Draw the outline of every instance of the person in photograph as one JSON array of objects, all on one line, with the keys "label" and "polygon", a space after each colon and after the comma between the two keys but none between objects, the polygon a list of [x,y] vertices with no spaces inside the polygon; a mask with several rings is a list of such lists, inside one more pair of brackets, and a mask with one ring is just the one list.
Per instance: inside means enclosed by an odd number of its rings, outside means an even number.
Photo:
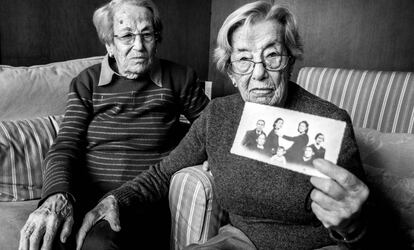
[{"label": "person in photograph", "polygon": [[297,130],[299,134],[299,135],[295,136],[291,136],[283,135],[282,138],[289,141],[292,141],[293,143],[287,150],[286,154],[286,158],[288,162],[300,162],[303,155],[303,151],[304,147],[308,144],[309,140],[308,134],[307,133],[309,129],[309,125],[307,121],[302,121],[298,124],[298,128]]},{"label": "person in photograph", "polygon": [[314,159],[319,158],[323,159],[325,158],[325,154],[326,150],[325,149],[322,145],[324,143],[325,139],[325,138],[324,134],[321,133],[317,133],[315,137],[315,143],[310,145],[314,153]]},{"label": "person in photograph", "polygon": [[284,123],[284,121],[283,119],[279,117],[274,121],[272,130],[270,131],[266,141],[265,147],[268,152],[271,152],[272,155],[275,154],[279,146],[279,132],[281,129]]},{"label": "person in photograph", "polygon": [[[363,181],[365,179],[351,120],[347,112],[330,103],[319,98],[289,80],[296,59],[302,56],[302,47],[294,15],[287,8],[264,1],[258,1],[243,5],[228,16],[219,30],[214,56],[218,69],[228,76],[238,90],[235,94],[213,99],[178,146],[163,160],[132,180],[106,194],[95,208],[89,212],[83,224],[82,232],[87,232],[91,226],[102,220],[129,220],[122,213],[123,208],[131,208],[138,211],[168,196],[170,181],[174,173],[186,167],[200,164],[207,160],[214,180],[215,197],[220,207],[227,211],[229,216],[229,223],[220,228],[218,234],[204,242],[192,243],[184,249],[316,249],[334,246],[339,249],[372,249],[370,221],[366,216],[371,214],[370,206],[365,206],[370,191]],[[313,161],[314,168],[330,178],[324,178],[304,175],[300,173],[235,154],[230,153],[236,135],[243,111],[246,102],[279,107],[329,118],[344,121],[346,125],[337,165],[323,159],[317,159]],[[114,202],[117,206],[108,206]]]},{"label": "person in photograph", "polygon": [[[101,63],[90,67],[83,71],[71,82],[66,111],[58,135],[45,158],[42,197],[38,208],[30,215],[21,231],[20,250],[31,249],[75,249],[75,237],[82,222],[84,215],[98,203],[103,194],[118,187],[148,169],[149,166],[159,162],[172,151],[182,138],[185,132],[181,132],[180,114],[184,114],[191,123],[197,118],[208,103],[208,99],[197,82],[197,75],[192,69],[156,57],[156,52],[162,37],[162,24],[157,8],[151,0],[112,0],[94,12],[93,21],[100,39],[106,47],[107,54]],[[133,209],[123,211],[123,219],[121,223],[103,220],[95,225],[87,235],[83,242],[77,242],[84,249],[106,249],[110,246],[117,248],[131,249],[138,244],[145,249],[168,249],[170,212],[167,198],[140,214]],[[114,198],[110,205],[117,204]]]},{"label": "person in photograph", "polygon": [[314,159],[314,154],[313,150],[310,146],[306,146],[303,151],[303,156],[302,156],[300,161],[297,162],[299,163],[308,166],[313,166],[312,160]]},{"label": "person in photograph", "polygon": [[286,159],[284,155],[285,155],[286,151],[284,147],[282,146],[278,146],[276,153],[270,159],[270,163],[273,164],[280,166],[285,166],[286,164]]},{"label": "person in photograph", "polygon": [[252,148],[252,150],[261,154],[269,157],[271,156],[271,152],[265,147],[265,142],[266,144],[267,139],[266,135],[263,133],[261,134],[260,134],[256,140],[256,144],[255,147]]},{"label": "person in photograph", "polygon": [[246,133],[242,141],[242,145],[250,149],[255,149],[257,142],[258,137],[263,134],[266,136],[265,132],[263,130],[265,125],[265,121],[261,119],[259,119],[256,123],[256,128],[251,130],[246,131]]}]

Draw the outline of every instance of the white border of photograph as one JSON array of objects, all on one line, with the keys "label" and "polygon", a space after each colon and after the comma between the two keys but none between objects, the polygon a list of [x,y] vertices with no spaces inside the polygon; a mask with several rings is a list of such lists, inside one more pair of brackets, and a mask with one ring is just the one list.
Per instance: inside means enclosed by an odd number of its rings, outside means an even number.
[{"label": "white border of photograph", "polygon": [[[298,124],[302,121],[307,121],[309,125],[308,130],[309,145],[314,143],[316,134],[322,133],[325,138],[323,146],[326,150],[325,159],[330,161],[336,164],[340,150],[346,123],[342,121],[332,119],[295,111],[264,105],[254,103],[246,102],[236,136],[230,152],[242,156],[257,160],[277,166],[270,162],[270,157],[250,150],[241,144],[247,131],[255,129],[258,120],[264,120],[265,124],[263,131],[268,136],[273,128],[273,124],[277,118],[281,118],[285,121],[281,129],[282,135],[293,136],[298,135]],[[284,166],[278,166],[297,172],[312,176],[316,176],[324,178],[329,178],[316,169],[312,167],[300,164],[287,162]],[[291,147],[292,142],[279,137],[279,144],[287,148]]]}]

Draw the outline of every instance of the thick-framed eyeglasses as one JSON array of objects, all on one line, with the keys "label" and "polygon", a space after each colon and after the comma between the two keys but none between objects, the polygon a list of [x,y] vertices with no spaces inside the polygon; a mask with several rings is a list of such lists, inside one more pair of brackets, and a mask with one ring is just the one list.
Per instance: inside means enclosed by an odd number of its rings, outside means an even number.
[{"label": "thick-framed eyeglasses", "polygon": [[263,64],[266,70],[269,71],[274,71],[272,72],[283,70],[288,64],[288,63],[290,56],[288,55],[275,55],[277,56],[273,56],[265,57],[264,60],[257,62],[247,59],[243,59],[230,62],[229,65],[229,70],[234,73],[241,75],[245,75],[250,74],[252,73],[254,69],[256,64]]},{"label": "thick-framed eyeglasses", "polygon": [[146,43],[150,43],[154,41],[157,34],[158,33],[152,32],[134,33],[130,32],[132,33],[127,33],[120,35],[114,35],[114,37],[120,41],[122,43],[126,45],[132,45],[135,41],[138,35],[142,41]]}]

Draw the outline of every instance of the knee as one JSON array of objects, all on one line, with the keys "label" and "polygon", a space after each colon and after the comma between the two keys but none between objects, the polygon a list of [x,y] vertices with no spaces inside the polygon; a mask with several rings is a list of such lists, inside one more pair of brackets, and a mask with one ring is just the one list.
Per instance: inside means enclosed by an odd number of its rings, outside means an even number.
[{"label": "knee", "polygon": [[93,250],[97,249],[104,250],[116,250],[120,249],[119,244],[119,234],[111,229],[109,224],[106,220],[102,220],[92,227],[90,231],[87,234],[82,246],[81,250]]}]

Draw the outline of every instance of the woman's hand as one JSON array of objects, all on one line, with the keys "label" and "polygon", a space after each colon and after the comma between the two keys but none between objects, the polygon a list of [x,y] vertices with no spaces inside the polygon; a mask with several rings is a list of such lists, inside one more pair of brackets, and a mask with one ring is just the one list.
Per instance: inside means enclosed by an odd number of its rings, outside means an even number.
[{"label": "woman's hand", "polygon": [[118,232],[121,230],[119,216],[119,212],[118,203],[114,196],[112,195],[106,197],[102,200],[90,211],[86,214],[83,221],[76,238],[76,248],[77,250],[81,249],[82,245],[87,233],[96,223],[102,219],[107,220],[110,226],[113,231]]},{"label": "woman's hand", "polygon": [[351,173],[345,169],[330,162],[322,159],[313,160],[314,167],[332,179],[327,179],[316,177],[311,177],[310,181],[315,188],[311,194],[312,204],[311,206],[314,213],[326,228],[333,230],[340,234],[344,238],[363,226],[361,215],[362,206],[367,199],[369,194],[369,189],[364,183]]},{"label": "woman's hand", "polygon": [[31,213],[28,219],[20,232],[19,250],[27,250],[25,249],[35,250],[39,249],[42,241],[41,249],[44,250],[52,249],[53,242],[59,228],[63,225],[60,235],[60,240],[64,243],[71,233],[74,221],[73,214],[73,206],[66,196],[62,192],[49,197],[41,206]]}]

